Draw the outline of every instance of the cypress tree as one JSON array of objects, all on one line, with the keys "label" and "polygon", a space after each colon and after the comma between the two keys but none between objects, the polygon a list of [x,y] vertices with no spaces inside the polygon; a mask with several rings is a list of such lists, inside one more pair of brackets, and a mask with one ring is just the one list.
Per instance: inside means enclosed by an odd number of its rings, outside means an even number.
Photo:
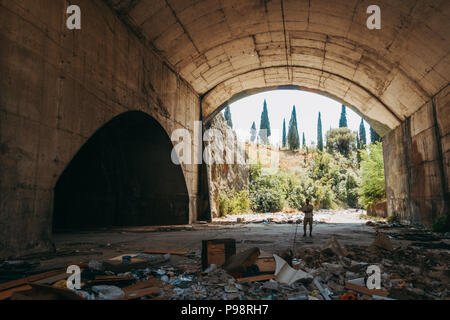
[{"label": "cypress tree", "polygon": [[231,114],[230,108],[231,107],[227,106],[224,113],[224,117],[227,122],[228,125],[232,128],[233,128],[233,126]]},{"label": "cypress tree", "polygon": [[270,123],[269,121],[267,105],[266,100],[264,100],[263,110],[261,114],[260,126],[260,130],[259,135],[262,142],[262,143],[267,144],[269,143],[269,138],[271,135]]},{"label": "cypress tree", "polygon": [[303,131],[302,144],[303,149],[307,148],[306,147],[306,143],[305,134]]},{"label": "cypress tree", "polygon": [[361,149],[364,148],[367,144],[366,136],[366,132],[363,119],[361,117],[361,121],[359,129],[359,145],[361,145],[357,148]]},{"label": "cypress tree", "polygon": [[253,142],[255,141],[257,132],[255,122],[253,122],[251,127],[250,134],[250,141]]},{"label": "cypress tree", "polygon": [[283,119],[283,131],[282,136],[283,134],[282,139],[282,147],[285,148],[286,148],[287,140],[286,132],[286,128],[285,119]]},{"label": "cypress tree", "polygon": [[339,127],[348,127],[347,122],[346,112],[346,108],[345,105],[342,105],[341,114],[340,116]]},{"label": "cypress tree", "polygon": [[381,138],[372,127],[370,127],[371,143],[380,142],[381,142]]},{"label": "cypress tree", "polygon": [[288,133],[288,145],[290,150],[292,150],[299,149],[300,145],[298,130],[297,125],[297,120],[295,106],[294,104],[289,124]]},{"label": "cypress tree", "polygon": [[322,125],[321,116],[321,112],[319,112],[318,118],[317,135],[317,145],[319,150],[322,151],[323,151],[323,142]]}]

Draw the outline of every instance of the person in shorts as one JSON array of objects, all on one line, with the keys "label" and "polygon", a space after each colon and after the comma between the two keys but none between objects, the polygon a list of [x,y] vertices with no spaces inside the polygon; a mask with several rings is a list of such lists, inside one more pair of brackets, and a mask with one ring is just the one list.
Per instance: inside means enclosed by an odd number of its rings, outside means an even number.
[{"label": "person in shorts", "polygon": [[313,215],[313,207],[310,203],[310,199],[306,199],[306,205],[300,209],[305,214],[303,223],[304,231],[304,235],[302,236],[306,237],[306,233],[307,225],[309,222],[310,229],[309,227],[310,233],[310,237],[312,237],[312,233]]}]

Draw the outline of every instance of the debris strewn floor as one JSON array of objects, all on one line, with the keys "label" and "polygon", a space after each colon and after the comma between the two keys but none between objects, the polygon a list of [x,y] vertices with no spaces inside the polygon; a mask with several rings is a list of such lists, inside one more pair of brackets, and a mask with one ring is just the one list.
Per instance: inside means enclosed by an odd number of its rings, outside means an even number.
[{"label": "debris strewn floor", "polygon": [[[55,235],[56,252],[45,255],[25,257],[20,260],[0,262],[0,299],[149,299],[201,299],[252,300],[275,299],[301,300],[372,299],[449,299],[449,254],[450,236],[379,222],[358,219],[360,212],[352,211],[321,212],[315,215],[316,221],[312,237],[303,237],[302,225],[295,224],[302,214],[245,215],[228,217],[229,221],[225,221],[187,226],[126,228]],[[232,238],[236,248],[237,258],[228,258],[234,262],[222,266],[211,265],[202,271],[202,240]],[[67,266],[77,264],[81,267],[82,290],[66,292]],[[381,272],[380,289],[368,289],[368,266],[378,266]],[[254,259],[264,257],[263,264],[258,264]],[[215,240],[215,255],[220,254]],[[232,222],[238,218],[243,218],[240,223]],[[320,222],[320,217],[332,222]],[[273,253],[280,257],[273,259]]]}]

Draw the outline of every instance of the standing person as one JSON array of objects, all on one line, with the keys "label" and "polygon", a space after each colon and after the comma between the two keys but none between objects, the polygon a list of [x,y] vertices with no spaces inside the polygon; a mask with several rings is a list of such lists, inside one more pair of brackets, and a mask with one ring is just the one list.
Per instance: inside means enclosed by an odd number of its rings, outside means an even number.
[{"label": "standing person", "polygon": [[306,231],[307,225],[309,222],[310,230],[310,237],[312,237],[312,233],[313,215],[313,207],[310,203],[310,199],[306,199],[306,204],[305,206],[301,208],[301,211],[305,213],[303,225],[304,227],[304,233],[303,237],[307,236],[306,235]]}]

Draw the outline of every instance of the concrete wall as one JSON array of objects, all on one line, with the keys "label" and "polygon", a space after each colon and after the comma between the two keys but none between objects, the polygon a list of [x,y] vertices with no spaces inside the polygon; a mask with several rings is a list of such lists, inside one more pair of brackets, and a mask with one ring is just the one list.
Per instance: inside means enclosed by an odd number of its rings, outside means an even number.
[{"label": "concrete wall", "polygon": [[[192,131],[192,122],[200,117],[199,96],[153,52],[136,37],[101,0],[80,0],[76,2],[82,9],[82,30],[71,31],[66,28],[68,2],[63,0],[17,1],[1,0],[0,5],[0,237],[0,258],[47,250],[51,245],[51,232],[53,204],[53,192],[57,179],[83,144],[104,124],[116,116],[130,110],[139,110],[151,115],[163,126],[170,136],[173,129],[183,127]],[[190,197],[190,221],[196,220],[196,204],[198,184],[198,166],[184,166],[183,170]]]},{"label": "concrete wall", "polygon": [[448,115],[450,110],[449,87],[447,86],[398,127],[383,138],[386,181],[386,190],[389,216],[398,215],[402,222],[430,227],[435,217],[448,214],[449,206],[448,200],[449,196],[449,136],[450,124]]}]

